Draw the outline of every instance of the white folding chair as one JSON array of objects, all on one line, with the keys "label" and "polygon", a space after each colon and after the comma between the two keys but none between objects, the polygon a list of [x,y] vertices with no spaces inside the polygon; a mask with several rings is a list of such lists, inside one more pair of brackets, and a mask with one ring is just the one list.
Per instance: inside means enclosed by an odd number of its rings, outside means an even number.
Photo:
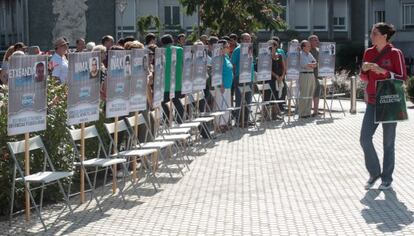
[{"label": "white folding chair", "polygon": [[[72,209],[70,205],[68,196],[63,187],[61,180],[70,179],[73,175],[73,171],[56,171],[44,145],[39,135],[29,139],[29,152],[40,150],[43,154],[43,162],[42,169],[38,172],[25,176],[23,169],[24,164],[22,160],[19,160],[21,155],[25,153],[25,141],[9,142],[7,144],[14,162],[12,183],[11,198],[10,222],[12,218],[14,206],[14,197],[16,189],[16,182],[20,182],[27,186],[28,194],[38,216],[43,226],[45,231],[48,229],[41,214],[42,210],[44,190],[47,186],[58,183],[60,192],[62,193],[65,204],[68,207],[71,214],[73,213]],[[32,191],[41,189],[40,200],[39,206],[36,202],[32,192]],[[66,206],[62,211],[63,212],[65,210]],[[30,185],[36,185],[34,187]]]}]

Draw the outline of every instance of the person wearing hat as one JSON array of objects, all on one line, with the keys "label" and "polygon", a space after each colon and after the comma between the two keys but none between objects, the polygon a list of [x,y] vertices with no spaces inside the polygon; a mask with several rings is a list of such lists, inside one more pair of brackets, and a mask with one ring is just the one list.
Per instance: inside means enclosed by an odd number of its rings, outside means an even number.
[{"label": "person wearing hat", "polygon": [[68,45],[69,43],[63,38],[58,38],[54,43],[55,52],[51,59],[49,64],[49,68],[51,68],[52,72],[52,78],[57,79],[61,82],[60,83],[64,84],[66,81],[68,73],[68,61],[66,57],[66,55],[68,51]]}]

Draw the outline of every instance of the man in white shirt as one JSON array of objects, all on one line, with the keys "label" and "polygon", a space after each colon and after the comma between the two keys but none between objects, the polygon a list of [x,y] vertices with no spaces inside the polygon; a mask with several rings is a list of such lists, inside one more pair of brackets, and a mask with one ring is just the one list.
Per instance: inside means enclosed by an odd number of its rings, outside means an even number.
[{"label": "man in white shirt", "polygon": [[49,68],[51,68],[52,72],[52,77],[59,80],[62,84],[66,83],[66,81],[68,73],[68,61],[66,57],[66,55],[68,51],[68,42],[63,38],[58,38],[54,43],[55,53],[52,57],[49,63]]}]

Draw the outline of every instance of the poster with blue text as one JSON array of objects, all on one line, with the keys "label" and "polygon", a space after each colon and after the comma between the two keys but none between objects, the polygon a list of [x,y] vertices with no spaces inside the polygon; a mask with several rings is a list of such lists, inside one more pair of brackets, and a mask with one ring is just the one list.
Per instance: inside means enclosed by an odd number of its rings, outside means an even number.
[{"label": "poster with blue text", "polygon": [[193,77],[193,89],[192,87],[193,92],[195,91],[199,91],[205,89],[206,85],[207,75],[207,46],[203,45],[195,45],[194,47],[193,66],[194,70]]},{"label": "poster with blue text", "polygon": [[182,85],[182,89],[181,93],[184,95],[188,94],[192,92],[193,82],[192,84],[193,76],[193,46],[184,46],[183,51],[184,56],[183,61],[183,72]]},{"label": "poster with blue text", "polygon": [[128,115],[129,111],[129,100],[130,84],[132,69],[131,64],[131,56],[130,51],[122,50],[110,50],[108,54],[108,70],[106,88],[107,93],[106,102],[106,116],[107,118],[123,116]]},{"label": "poster with blue text", "polygon": [[47,56],[15,56],[10,59],[8,71],[8,86],[9,90],[8,109],[8,135],[14,135],[45,130],[46,126],[47,98],[46,94],[47,80]]},{"label": "poster with blue text", "polygon": [[146,109],[147,103],[146,93],[148,70],[149,63],[148,56],[148,52],[144,49],[134,49],[131,51],[132,63],[132,74],[130,87],[129,106],[129,111],[131,112],[142,111]]},{"label": "poster with blue text", "polygon": [[257,68],[257,81],[266,81],[271,80],[272,66],[272,57],[271,53],[272,53],[271,49],[271,45],[268,43],[259,43],[258,61]]},{"label": "poster with blue text", "polygon": [[164,91],[164,81],[165,75],[164,77],[165,53],[166,52],[165,48],[156,48],[155,53],[155,59],[154,80],[154,86],[153,91],[154,95],[153,100],[153,107],[155,108],[160,106],[162,101],[163,101]]},{"label": "poster with blue text", "polygon": [[223,63],[223,54],[222,49],[223,51],[223,45],[221,44],[214,44],[213,46],[212,55],[212,59],[211,82],[211,86],[214,87],[220,86],[222,83]]},{"label": "poster with blue text", "polygon": [[240,61],[239,66],[240,64],[239,71],[239,83],[248,83],[252,81],[253,58],[253,45],[250,43],[242,43],[240,46]]},{"label": "poster with blue text", "polygon": [[321,77],[332,77],[336,74],[335,73],[336,43],[334,42],[322,42],[320,43],[319,52],[318,71],[318,75]]},{"label": "poster with blue text", "polygon": [[298,80],[299,78],[300,68],[299,57],[301,49],[299,43],[293,42],[289,42],[288,46],[287,57],[287,69],[286,80]]},{"label": "poster with blue text", "polygon": [[100,52],[83,52],[81,53],[73,53],[69,54],[68,88],[68,95],[67,124],[72,125],[99,120],[100,85]]}]

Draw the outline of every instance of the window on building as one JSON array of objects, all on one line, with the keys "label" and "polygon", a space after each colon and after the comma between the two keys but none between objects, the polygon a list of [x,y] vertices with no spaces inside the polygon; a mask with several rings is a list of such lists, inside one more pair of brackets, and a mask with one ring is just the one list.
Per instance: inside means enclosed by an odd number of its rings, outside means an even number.
[{"label": "window on building", "polygon": [[164,21],[166,26],[175,26],[180,25],[180,7],[178,6],[165,6],[164,11]]},{"label": "window on building", "polygon": [[313,29],[316,31],[326,30],[327,29],[328,19],[328,9],[327,0],[314,0],[313,13]]},{"label": "window on building", "polygon": [[385,11],[381,10],[382,11],[375,11],[374,14],[374,21],[375,23],[380,22],[385,22]]},{"label": "window on building", "polygon": [[309,7],[310,9],[309,1],[307,0],[296,0],[295,3],[295,13],[294,18],[295,29],[300,31],[301,30],[309,30]]},{"label": "window on building", "polygon": [[403,4],[403,28],[406,29],[414,29],[414,3],[410,3],[406,4]]},{"label": "window on building", "polygon": [[334,0],[333,3],[333,27],[334,31],[346,31],[347,29],[347,25],[348,5],[348,0]]}]

